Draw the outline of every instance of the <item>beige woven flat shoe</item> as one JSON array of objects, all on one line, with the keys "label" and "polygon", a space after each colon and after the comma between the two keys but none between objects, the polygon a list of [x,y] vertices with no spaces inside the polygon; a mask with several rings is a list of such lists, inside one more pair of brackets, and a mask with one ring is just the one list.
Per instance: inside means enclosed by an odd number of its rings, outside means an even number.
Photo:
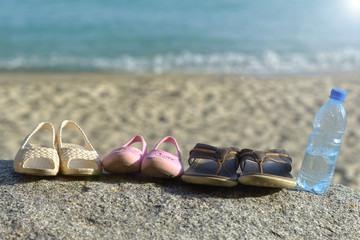
[{"label": "beige woven flat shoe", "polygon": [[[97,175],[101,174],[102,169],[101,164],[101,160],[97,153],[90,143],[88,139],[82,129],[74,122],[69,120],[64,120],[56,133],[56,143],[58,151],[60,158],[60,170],[62,174],[67,175],[87,176],[90,175]],[[84,141],[85,146],[69,143],[63,143],[62,138],[63,128],[71,128],[80,133]]]},{"label": "beige woven flat shoe", "polygon": [[[59,169],[59,157],[57,151],[55,147],[55,132],[54,128],[52,124],[47,122],[41,122],[24,140],[20,148],[15,157],[14,162],[14,170],[19,173],[32,175],[45,176],[54,176],[58,173]],[[52,146],[48,146],[35,144],[30,144],[29,141],[32,136],[40,130],[47,130],[52,132]]]}]

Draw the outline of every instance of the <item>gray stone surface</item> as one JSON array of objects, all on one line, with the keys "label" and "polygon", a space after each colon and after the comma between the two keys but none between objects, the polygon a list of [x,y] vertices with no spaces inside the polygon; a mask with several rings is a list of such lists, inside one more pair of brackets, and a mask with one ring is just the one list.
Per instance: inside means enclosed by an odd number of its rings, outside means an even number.
[{"label": "gray stone surface", "polygon": [[39,177],[20,175],[14,172],[11,160],[0,160],[0,190],[1,194],[0,205],[0,239],[172,239],[336,239],[360,239],[360,218],[359,214],[360,192],[341,185],[332,185],[324,195],[316,195],[294,189],[285,190],[239,186],[232,188],[222,188],[190,185],[177,180],[166,180],[149,178],[139,175],[121,176],[109,174],[90,178],[61,176],[51,177]]}]

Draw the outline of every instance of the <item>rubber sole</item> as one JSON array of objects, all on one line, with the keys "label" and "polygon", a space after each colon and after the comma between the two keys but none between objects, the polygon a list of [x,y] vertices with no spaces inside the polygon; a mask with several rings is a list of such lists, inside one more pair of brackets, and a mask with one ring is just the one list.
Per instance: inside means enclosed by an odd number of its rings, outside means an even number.
[{"label": "rubber sole", "polygon": [[297,184],[295,179],[286,177],[276,176],[268,174],[252,174],[246,175],[246,174],[239,177],[238,180],[241,184],[246,185],[257,186],[261,187],[282,188],[291,188],[296,186]]},{"label": "rubber sole", "polygon": [[38,176],[56,176],[58,172],[58,170],[56,170],[50,169],[52,170],[46,169],[39,169],[21,168],[15,168],[15,172],[23,174]]},{"label": "rubber sole", "polygon": [[61,172],[63,175],[80,176],[87,176],[100,175],[101,173],[101,171],[97,169],[69,169],[65,170],[61,170]]},{"label": "rubber sole", "polygon": [[152,157],[150,158],[145,158],[142,163],[141,168],[141,173],[150,177],[163,178],[169,179],[176,178],[182,175],[183,171],[182,164],[177,162],[175,163],[172,162],[167,159],[161,158]]},{"label": "rubber sole", "polygon": [[132,165],[126,164],[122,163],[124,162],[117,161],[113,161],[113,162],[105,164],[103,164],[103,167],[105,171],[113,173],[122,174],[136,173],[141,171],[141,168],[140,163],[133,163]]},{"label": "rubber sole", "polygon": [[181,177],[181,179],[185,182],[193,184],[207,185],[216,186],[229,187],[233,187],[238,185],[238,181],[233,179],[221,177],[213,176],[205,176],[195,175],[183,174]]}]

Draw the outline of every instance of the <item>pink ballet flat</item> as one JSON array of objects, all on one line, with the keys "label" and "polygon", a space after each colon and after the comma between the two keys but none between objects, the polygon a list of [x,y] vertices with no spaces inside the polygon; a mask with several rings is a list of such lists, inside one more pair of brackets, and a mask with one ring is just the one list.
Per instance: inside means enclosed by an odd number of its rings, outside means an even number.
[{"label": "pink ballet flat", "polygon": [[[141,168],[141,164],[143,160],[147,153],[147,145],[143,137],[138,135],[131,139],[121,147],[114,150],[107,155],[103,158],[102,163],[104,170],[114,173],[133,173],[140,172]],[[142,150],[135,147],[129,146],[136,142],[142,142]]]},{"label": "pink ballet flat", "polygon": [[[165,137],[157,143],[153,150],[152,149],[144,159],[141,166],[141,172],[145,175],[153,177],[162,178],[173,178],[180,177],[183,172],[183,166],[181,160],[181,155],[179,147],[175,139],[170,136]],[[162,150],[158,150],[159,145],[165,142],[171,143],[177,148],[178,156],[172,154]]]}]

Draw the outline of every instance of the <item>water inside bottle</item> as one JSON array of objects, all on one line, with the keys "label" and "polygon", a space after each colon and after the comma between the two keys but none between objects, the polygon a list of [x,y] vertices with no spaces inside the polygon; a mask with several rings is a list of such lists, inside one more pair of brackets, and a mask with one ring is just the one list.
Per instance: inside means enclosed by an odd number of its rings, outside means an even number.
[{"label": "water inside bottle", "polygon": [[312,151],[309,148],[305,153],[303,164],[297,180],[299,186],[308,191],[318,194],[324,193],[331,183],[332,178],[334,173],[338,152],[331,149],[323,149],[322,153]]}]

